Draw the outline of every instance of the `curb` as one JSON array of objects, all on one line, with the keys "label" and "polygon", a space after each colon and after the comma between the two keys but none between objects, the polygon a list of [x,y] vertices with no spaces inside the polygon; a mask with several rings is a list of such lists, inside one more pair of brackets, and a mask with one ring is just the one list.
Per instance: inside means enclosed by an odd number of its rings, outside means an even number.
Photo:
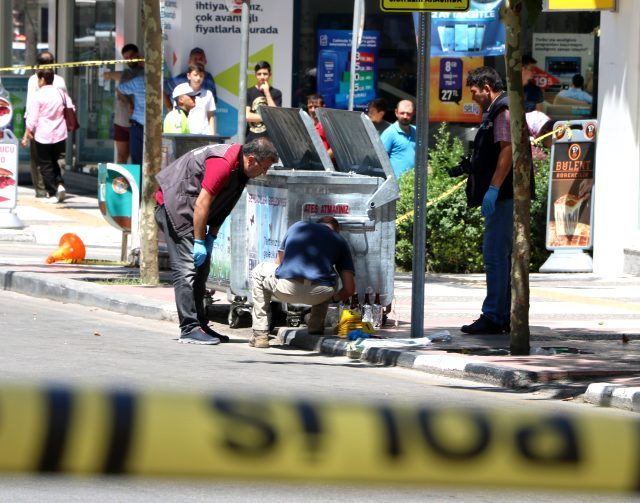
[{"label": "curb", "polygon": [[630,410],[636,412],[640,412],[640,387],[631,387],[607,383],[591,383],[588,387],[584,395],[584,400],[589,403],[600,406],[607,407],[612,407]]},{"label": "curb", "polygon": [[137,295],[132,295],[120,293],[113,295],[105,291],[103,287],[82,281],[56,277],[41,273],[19,272],[0,269],[0,289],[42,298],[100,308],[128,315],[153,319],[177,322],[178,318],[175,305],[161,304]]},{"label": "curb", "polygon": [[402,367],[427,373],[482,382],[510,389],[524,389],[540,383],[539,375],[535,372],[521,370],[495,364],[471,362],[462,358],[442,354],[424,355],[405,350],[382,348],[368,348],[358,354],[350,354],[347,341],[334,337],[328,337],[309,335],[305,329],[280,328],[276,339],[284,345],[306,350],[314,350],[332,356],[348,356],[354,359],[378,365]]},{"label": "curb", "polygon": [[0,242],[24,242],[35,243],[36,239],[35,235],[32,231],[28,230],[18,229],[0,229]]}]

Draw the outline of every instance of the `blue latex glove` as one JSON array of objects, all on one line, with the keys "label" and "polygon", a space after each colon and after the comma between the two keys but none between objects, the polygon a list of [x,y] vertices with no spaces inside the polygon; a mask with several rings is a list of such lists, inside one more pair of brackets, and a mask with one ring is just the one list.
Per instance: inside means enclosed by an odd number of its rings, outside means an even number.
[{"label": "blue latex glove", "polygon": [[208,234],[206,235],[205,244],[206,252],[209,256],[212,254],[213,246],[216,237]]},{"label": "blue latex glove", "polygon": [[196,239],[194,242],[193,253],[193,258],[195,267],[200,267],[205,261],[207,256],[207,252],[205,244],[205,240]]},{"label": "blue latex glove", "polygon": [[495,205],[498,195],[500,189],[496,187],[491,185],[490,186],[483,198],[481,209],[481,213],[485,218],[490,216],[494,214],[495,210]]}]

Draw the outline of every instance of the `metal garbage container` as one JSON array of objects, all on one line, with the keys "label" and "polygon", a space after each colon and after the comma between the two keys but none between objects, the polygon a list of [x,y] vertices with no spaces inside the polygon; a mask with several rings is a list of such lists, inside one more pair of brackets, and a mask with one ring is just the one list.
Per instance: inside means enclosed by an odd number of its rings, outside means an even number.
[{"label": "metal garbage container", "polygon": [[379,294],[385,306],[392,301],[395,264],[395,203],[399,196],[399,189],[391,165],[374,126],[364,114],[324,109],[319,114],[336,159],[335,168],[324,148],[311,118],[303,111],[296,109],[263,107],[259,110],[283,165],[272,167],[266,175],[250,180],[243,195],[218,235],[214,248],[210,278],[210,284],[225,287],[232,303],[229,319],[230,326],[236,327],[239,315],[250,310],[250,272],[259,262],[275,260],[280,242],[289,226],[302,219],[314,220],[325,215],[334,216],[341,224],[343,234],[350,246],[355,260],[357,292],[362,296],[367,290]]}]

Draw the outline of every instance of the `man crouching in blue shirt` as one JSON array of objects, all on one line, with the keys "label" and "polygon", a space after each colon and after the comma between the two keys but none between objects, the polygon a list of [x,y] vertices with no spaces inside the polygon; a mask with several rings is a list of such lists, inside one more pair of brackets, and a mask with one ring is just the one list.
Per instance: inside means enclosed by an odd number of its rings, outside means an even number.
[{"label": "man crouching in blue shirt", "polygon": [[[278,251],[278,255],[275,262],[264,262],[257,265],[252,272],[253,334],[248,345],[257,348],[269,348],[270,304],[272,297],[284,302],[312,305],[308,326],[309,334],[322,334],[329,303],[347,300],[355,291],[355,270],[351,253],[346,241],[340,234],[340,223],[333,217],[325,216],[315,222],[301,221],[294,224],[287,231]],[[338,289],[338,273],[343,287]]]}]

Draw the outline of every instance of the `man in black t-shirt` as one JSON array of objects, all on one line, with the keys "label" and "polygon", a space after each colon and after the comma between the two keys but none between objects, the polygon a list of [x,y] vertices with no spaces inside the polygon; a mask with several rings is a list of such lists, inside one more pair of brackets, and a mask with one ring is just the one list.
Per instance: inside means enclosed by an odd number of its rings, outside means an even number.
[{"label": "man in black t-shirt", "polygon": [[265,125],[262,120],[258,112],[259,106],[267,106],[278,107],[282,106],[282,94],[280,90],[270,86],[268,81],[271,76],[271,69],[270,64],[266,61],[259,61],[254,68],[257,81],[256,85],[247,90],[246,114],[247,126],[246,140],[247,142],[259,137],[268,136]]}]

